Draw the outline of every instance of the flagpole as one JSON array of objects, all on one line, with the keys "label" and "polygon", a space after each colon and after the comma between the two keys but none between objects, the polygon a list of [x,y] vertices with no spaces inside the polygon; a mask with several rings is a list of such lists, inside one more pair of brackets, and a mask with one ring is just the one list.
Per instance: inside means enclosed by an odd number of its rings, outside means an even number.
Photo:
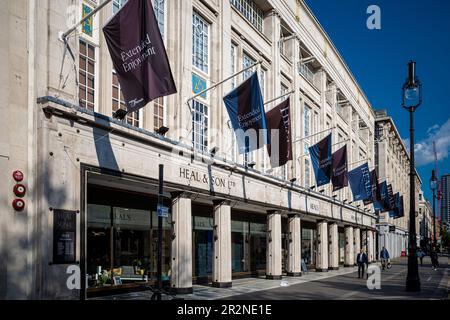
[{"label": "flagpole", "polygon": [[65,43],[66,38],[73,32],[77,29],[79,25],[80,25],[85,21],[89,19],[99,11],[112,1],[113,0],[105,0],[100,4],[92,11],[78,22],[73,26],[65,32],[60,35],[60,39],[64,41]]},{"label": "flagpole", "polygon": [[331,130],[335,129],[336,127],[335,125],[334,127],[326,129],[327,130],[323,130],[313,134],[309,135],[305,137],[303,137],[293,141],[293,143],[295,143],[311,137],[328,131]]},{"label": "flagpole", "polygon": [[362,159],[352,163],[348,164],[348,166],[350,166],[364,161],[368,161],[370,159],[366,158],[364,159]]},{"label": "flagpole", "polygon": [[289,95],[293,94],[296,91],[294,90],[293,90],[289,92],[279,96],[268,101],[263,104],[266,105],[277,100]]},{"label": "flagpole", "polygon": [[213,89],[229,80],[246,71],[262,63],[262,60],[260,60],[252,65],[243,69],[236,73],[230,76],[211,86],[205,89],[191,97],[186,100],[186,102],[189,106],[189,102],[194,99]]}]

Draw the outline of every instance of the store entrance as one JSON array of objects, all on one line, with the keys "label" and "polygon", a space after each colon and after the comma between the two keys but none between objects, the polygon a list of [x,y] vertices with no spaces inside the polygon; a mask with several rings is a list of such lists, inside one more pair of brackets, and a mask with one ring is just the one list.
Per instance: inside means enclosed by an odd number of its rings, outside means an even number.
[{"label": "store entrance", "polygon": [[306,221],[302,221],[301,235],[302,239],[302,260],[308,269],[315,269],[316,265],[317,243],[317,232],[316,228],[317,228],[315,223],[308,222]]},{"label": "store entrance", "polygon": [[232,251],[232,274],[234,278],[245,277],[250,275],[255,276],[260,276],[265,275],[266,263],[266,256],[267,240],[266,221],[265,216],[260,216],[244,212],[237,211],[232,213],[231,229]]},{"label": "store entrance", "polygon": [[345,232],[344,228],[340,227],[338,229],[338,239],[339,257],[339,265],[343,266],[345,262]]}]

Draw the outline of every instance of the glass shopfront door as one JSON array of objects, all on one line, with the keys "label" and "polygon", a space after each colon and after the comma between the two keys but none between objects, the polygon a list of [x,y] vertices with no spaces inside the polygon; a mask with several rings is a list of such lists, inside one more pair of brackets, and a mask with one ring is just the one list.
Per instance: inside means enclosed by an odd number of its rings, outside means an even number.
[{"label": "glass shopfront door", "polygon": [[339,256],[339,263],[340,265],[344,265],[345,259],[345,234],[343,229],[339,228],[338,231],[338,238]]},{"label": "glass shopfront door", "polygon": [[208,283],[212,274],[213,262],[213,252],[214,248],[213,237],[213,220],[211,217],[197,216],[193,216],[193,250],[194,254],[193,258],[194,268],[194,274],[197,283]]},{"label": "glass shopfront door", "polygon": [[316,234],[317,232],[315,226],[311,225],[312,226],[302,226],[301,232],[302,242],[301,247],[302,245],[302,258],[308,269],[314,269],[316,264]]},{"label": "glass shopfront door", "polygon": [[266,264],[267,238],[267,230],[265,217],[259,217],[251,214],[241,213],[234,213],[232,216],[231,226],[232,252],[232,271],[234,276],[247,275],[247,274],[256,275],[260,275],[265,274]]}]

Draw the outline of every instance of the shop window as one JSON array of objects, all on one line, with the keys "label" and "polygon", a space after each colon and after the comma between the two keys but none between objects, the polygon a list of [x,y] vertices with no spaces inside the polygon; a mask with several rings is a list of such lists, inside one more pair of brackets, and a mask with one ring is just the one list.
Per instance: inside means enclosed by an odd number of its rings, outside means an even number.
[{"label": "shop window", "polygon": [[[88,288],[107,289],[129,283],[143,283],[148,282],[155,283],[157,272],[158,223],[157,213],[145,210],[110,206],[106,205],[88,204],[87,211],[87,243],[86,250],[87,280]],[[171,240],[171,227],[167,219],[163,219],[163,244],[162,267],[163,281],[169,281],[170,272]]]}]

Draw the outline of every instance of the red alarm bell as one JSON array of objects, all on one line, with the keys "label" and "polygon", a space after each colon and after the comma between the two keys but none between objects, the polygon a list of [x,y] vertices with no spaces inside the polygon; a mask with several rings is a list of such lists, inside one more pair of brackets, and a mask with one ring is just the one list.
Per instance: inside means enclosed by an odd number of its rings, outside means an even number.
[{"label": "red alarm bell", "polygon": [[13,172],[13,177],[16,182],[21,182],[23,180],[24,176],[22,172],[18,170],[17,170]]},{"label": "red alarm bell", "polygon": [[25,206],[25,202],[21,199],[14,199],[12,203],[12,205],[14,209],[14,210],[19,211],[23,211],[23,210]]},{"label": "red alarm bell", "polygon": [[19,197],[23,197],[25,195],[26,191],[26,187],[22,184],[16,184],[14,187],[13,191],[16,196]]}]

